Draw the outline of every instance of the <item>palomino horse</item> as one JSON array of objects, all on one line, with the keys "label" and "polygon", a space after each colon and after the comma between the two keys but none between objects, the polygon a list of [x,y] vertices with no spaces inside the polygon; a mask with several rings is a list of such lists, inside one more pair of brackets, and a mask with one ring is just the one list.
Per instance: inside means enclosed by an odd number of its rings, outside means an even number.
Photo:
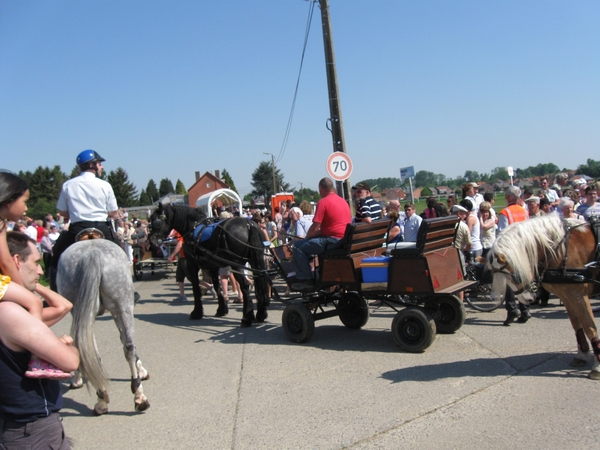
[{"label": "palomino horse", "polygon": [[108,413],[109,396],[107,392],[108,384],[107,376],[102,366],[95,341],[94,328],[95,317],[107,309],[111,314],[120,333],[120,337],[131,372],[131,389],[134,396],[134,406],[137,411],[145,411],[150,405],[143,391],[141,380],[150,378],[137,355],[133,340],[134,328],[134,291],[129,261],[124,251],[114,243],[103,239],[82,240],[70,246],[60,257],[57,275],[58,292],[73,303],[71,334],[74,340],[74,345],[80,350],[80,367],[70,388],[77,388],[83,386],[82,377],[96,389],[98,400],[93,412],[97,415]]},{"label": "palomino horse", "polygon": [[[153,213],[150,221],[152,228],[149,238],[151,245],[156,246],[174,229],[184,238],[184,251],[189,280],[192,285],[195,304],[189,318],[195,320],[203,318],[204,314],[202,302],[202,295],[197,275],[200,268],[207,270],[210,274],[215,291],[218,295],[217,317],[228,315],[228,306],[220,289],[218,270],[221,267],[231,266],[234,270],[234,275],[241,288],[243,296],[243,314],[241,326],[245,327],[266,321],[268,315],[267,308],[269,304],[268,283],[264,258],[264,246],[260,228],[256,223],[245,218],[235,217],[218,222],[209,238],[204,240],[195,232],[196,227],[207,222],[206,217],[196,209],[185,206],[160,204]],[[250,271],[254,276],[257,301],[257,313],[255,317],[252,301],[249,294],[249,285],[244,274],[244,270]],[[245,263],[249,263],[250,268],[245,268]]]},{"label": "palomino horse", "polygon": [[596,240],[589,224],[583,221],[574,219],[564,220],[556,214],[549,214],[513,224],[500,233],[488,255],[488,263],[492,266],[493,278],[492,297],[503,296],[507,284],[516,293],[518,301],[525,302],[523,292],[534,279],[540,277],[544,288],[559,297],[565,306],[577,338],[578,352],[571,364],[576,367],[583,367],[588,363],[590,350],[586,337],[591,341],[594,355],[593,367],[588,377],[595,380],[600,380],[600,342],[588,297],[598,289],[598,271],[593,264],[596,260]]}]

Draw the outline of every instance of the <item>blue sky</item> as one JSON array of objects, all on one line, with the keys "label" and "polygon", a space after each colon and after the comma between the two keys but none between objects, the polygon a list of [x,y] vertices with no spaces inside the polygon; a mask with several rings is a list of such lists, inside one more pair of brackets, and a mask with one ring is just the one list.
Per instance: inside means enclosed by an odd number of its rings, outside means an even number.
[{"label": "blue sky", "polygon": [[[108,171],[122,166],[140,191],[150,179],[181,179],[188,188],[194,181],[194,173],[227,168],[241,194],[251,191],[251,174],[261,161],[271,160],[263,151],[274,154],[287,182],[294,187],[307,186],[315,189],[319,179],[327,175],[325,163],[332,149],[331,136],[325,126],[329,113],[320,14],[315,7],[289,142],[281,151],[297,78],[310,5],[306,0],[136,1],[55,1],[0,0],[0,167],[16,171],[57,164],[69,174],[79,151],[92,147],[105,158]],[[575,168],[590,158],[600,160],[600,1],[471,1],[329,0],[347,152],[355,165],[351,180],[399,176],[399,168],[409,166],[454,177],[468,170],[487,172],[498,166],[525,167],[551,161],[560,167]]]}]

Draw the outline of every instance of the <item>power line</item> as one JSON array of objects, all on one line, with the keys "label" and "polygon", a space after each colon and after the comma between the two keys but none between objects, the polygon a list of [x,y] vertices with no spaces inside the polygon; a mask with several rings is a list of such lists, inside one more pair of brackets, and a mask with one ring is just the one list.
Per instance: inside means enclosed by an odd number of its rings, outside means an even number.
[{"label": "power line", "polygon": [[314,8],[316,1],[312,0],[309,0],[309,10],[305,33],[304,41],[301,59],[297,80],[291,108],[285,133],[281,148],[276,161],[279,162],[284,156],[291,129],[299,86],[307,44],[311,26]]}]

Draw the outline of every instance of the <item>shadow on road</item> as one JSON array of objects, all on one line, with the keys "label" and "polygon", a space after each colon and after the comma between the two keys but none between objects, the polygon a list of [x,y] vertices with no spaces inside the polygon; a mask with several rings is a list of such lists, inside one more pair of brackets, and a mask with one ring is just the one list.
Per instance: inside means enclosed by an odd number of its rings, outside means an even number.
[{"label": "shadow on road", "polygon": [[[505,358],[481,358],[445,363],[403,368],[383,373],[381,377],[396,383],[410,381],[433,381],[448,378],[509,376],[521,375],[528,371],[527,376],[558,377],[562,378],[575,376],[585,378],[591,367],[580,369],[570,368],[569,363],[572,356],[565,353],[538,353],[512,356]],[[548,370],[543,370],[538,372],[532,371],[537,367],[553,360],[557,360],[548,366]],[[521,370],[514,369],[521,366]]]}]

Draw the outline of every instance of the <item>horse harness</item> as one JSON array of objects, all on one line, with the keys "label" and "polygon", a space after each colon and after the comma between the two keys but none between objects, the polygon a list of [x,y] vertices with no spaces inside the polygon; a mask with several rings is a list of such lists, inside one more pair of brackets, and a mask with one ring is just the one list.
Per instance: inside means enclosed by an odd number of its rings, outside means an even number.
[{"label": "horse harness", "polygon": [[[565,254],[560,268],[550,269],[542,267],[540,275],[540,281],[551,284],[570,284],[593,283],[600,287],[600,282],[596,279],[599,271],[598,264],[600,257],[599,235],[600,231],[600,220],[590,220],[589,224],[595,238],[596,244],[596,261],[586,264],[586,266],[581,268],[567,268],[568,253],[571,231],[576,228],[585,225],[583,224],[571,225],[566,219],[562,219],[562,223],[565,230],[565,237],[556,245],[558,246],[565,242]],[[544,261],[547,259],[545,254]]]}]

